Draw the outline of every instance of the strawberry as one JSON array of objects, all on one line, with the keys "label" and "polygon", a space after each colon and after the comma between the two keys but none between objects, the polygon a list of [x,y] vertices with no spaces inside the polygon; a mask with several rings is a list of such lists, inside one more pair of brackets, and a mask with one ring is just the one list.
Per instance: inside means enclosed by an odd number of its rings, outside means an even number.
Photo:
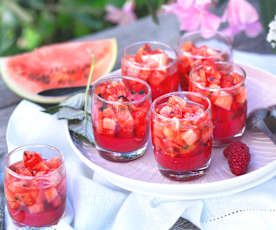
[{"label": "strawberry", "polygon": [[251,156],[250,155],[248,146],[241,142],[235,142],[231,144],[224,150],[224,154],[228,159],[228,163],[232,173],[235,175],[242,175],[246,173]]},{"label": "strawberry", "polygon": [[233,152],[237,151],[241,151],[243,150],[247,152],[249,152],[249,149],[247,145],[241,142],[237,141],[235,142],[234,142],[229,145],[224,149],[223,153],[226,158],[228,158],[228,155]]}]

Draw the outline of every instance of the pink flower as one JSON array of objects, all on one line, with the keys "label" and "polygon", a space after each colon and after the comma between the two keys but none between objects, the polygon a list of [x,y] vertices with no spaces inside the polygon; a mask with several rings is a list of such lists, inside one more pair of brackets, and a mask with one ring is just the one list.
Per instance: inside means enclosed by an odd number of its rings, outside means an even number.
[{"label": "pink flower", "polygon": [[126,25],[135,21],[136,20],[136,16],[134,12],[135,4],[131,1],[126,1],[126,2],[121,9],[113,6],[111,5],[107,5],[106,8],[107,13],[105,17],[106,20],[120,25]]},{"label": "pink flower", "polygon": [[258,14],[254,7],[249,3],[245,0],[230,0],[228,4],[227,8],[223,16],[223,20],[228,20],[229,26],[229,27],[224,30],[225,33],[232,38],[238,33],[244,30],[248,37],[255,37],[261,32],[262,28],[261,24],[258,22],[259,18]]},{"label": "pink flower", "polygon": [[189,31],[200,30],[202,35],[207,38],[213,36],[216,32],[219,27],[221,20],[219,17],[209,12],[208,8],[212,0],[177,0],[178,2],[167,5],[162,6],[164,7],[166,13],[170,13],[175,14],[178,18],[180,22],[180,29],[182,30]]}]

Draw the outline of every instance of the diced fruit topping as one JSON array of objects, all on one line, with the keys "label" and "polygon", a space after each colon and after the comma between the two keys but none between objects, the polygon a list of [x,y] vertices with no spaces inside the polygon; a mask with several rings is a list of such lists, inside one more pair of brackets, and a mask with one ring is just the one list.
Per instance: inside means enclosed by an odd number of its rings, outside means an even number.
[{"label": "diced fruit topping", "polygon": [[9,168],[18,174],[26,176],[39,176],[44,175],[57,168],[61,165],[61,161],[59,158],[55,158],[48,160],[46,160],[42,159],[41,155],[35,152],[31,151],[24,151],[23,160],[22,162],[18,162],[13,164]]},{"label": "diced fruit topping", "polygon": [[222,91],[219,95],[214,102],[215,105],[220,107],[224,109],[229,111],[231,108],[232,103],[233,99],[231,95],[227,93]]},{"label": "diced fruit topping", "polygon": [[168,56],[165,52],[158,48],[154,50],[152,49],[151,48],[149,44],[145,44],[147,45],[142,46],[137,52],[135,56],[135,60],[140,64],[141,64],[146,67],[153,68],[157,68],[165,66],[169,65],[168,64]]},{"label": "diced fruit topping", "polygon": [[48,202],[50,202],[55,199],[58,195],[58,193],[55,187],[51,187],[51,188],[45,190],[44,193],[46,198]]},{"label": "diced fruit topping", "polygon": [[[198,91],[203,94],[210,98],[211,102],[216,106],[229,111],[231,108],[233,101],[237,102],[241,104],[246,103],[246,91],[245,87],[243,83],[243,79],[242,75],[227,69],[222,71],[220,68],[224,68],[219,65],[217,65],[213,62],[209,60],[207,64],[206,62],[200,69],[194,71],[191,78],[190,91]],[[197,83],[203,87],[207,87],[208,89],[201,90],[196,84]],[[236,84],[241,84],[235,89],[230,89],[228,88],[238,85]]]},{"label": "diced fruit topping", "polygon": [[154,44],[149,44],[142,45],[135,54],[132,54],[124,56],[121,63],[122,74],[126,76],[130,76],[138,78],[148,82],[151,87],[152,94],[152,98],[154,99],[162,95],[178,90],[178,83],[179,79],[176,58],[173,49],[169,52],[166,51],[167,49],[161,47],[156,49]]},{"label": "diced fruit topping", "polygon": [[44,210],[44,206],[43,203],[37,203],[33,205],[28,207],[29,212],[32,214],[34,214],[42,212]]},{"label": "diced fruit topping", "polygon": [[174,96],[169,97],[168,102],[159,106],[157,106],[156,112],[165,117],[172,118],[179,118],[175,120],[181,119],[190,120],[192,123],[196,123],[203,115],[204,117],[204,112],[203,107],[197,104],[187,103],[186,99],[182,98],[183,97],[176,96],[172,95]]},{"label": "diced fruit topping", "polygon": [[41,162],[42,160],[41,156],[35,152],[31,151],[24,151],[23,161],[24,163],[24,167],[27,168],[31,168],[35,166]]},{"label": "diced fruit topping", "polygon": [[183,140],[189,145],[193,145],[199,138],[199,137],[193,129],[189,129],[189,130],[185,132],[181,135]]},{"label": "diced fruit topping", "polygon": [[224,152],[223,152],[225,157],[227,157],[229,166],[233,174],[238,176],[239,175],[245,174],[247,171],[250,159],[251,158],[248,146],[245,144],[241,142],[234,142],[225,148]]},{"label": "diced fruit topping", "polygon": [[[112,102],[102,102],[102,100],[98,98],[94,98],[95,107],[92,112],[92,117],[94,132],[97,134],[103,135],[107,137],[122,138],[138,137],[140,139],[146,137],[148,124],[150,103],[150,98],[146,98],[147,92],[145,85],[134,80],[126,79],[120,80],[108,80],[96,87],[95,94],[102,98]],[[114,102],[120,102],[118,103],[112,103]]]},{"label": "diced fruit topping", "polygon": [[204,112],[203,107],[199,104],[187,100],[173,94],[165,103],[161,103],[155,107],[156,113],[171,119],[166,119],[152,114],[152,140],[155,150],[171,156],[169,157],[181,157],[189,155],[197,154],[198,151],[204,151],[201,149],[210,149],[211,144],[207,144],[212,141],[212,125],[209,113]]},{"label": "diced fruit topping", "polygon": [[5,188],[5,195],[9,212],[12,218],[19,223],[30,226],[41,227],[52,224],[58,220],[62,216],[65,207],[66,187],[66,182],[64,170],[56,170],[62,165],[62,161],[57,157],[49,159],[43,159],[39,153],[32,151],[24,151],[23,160],[12,164],[9,168],[13,171],[20,175],[21,175],[30,177],[24,177],[12,176],[10,172],[5,170],[5,178],[4,182]]},{"label": "diced fruit topping", "polygon": [[214,56],[218,56],[218,54],[222,51],[219,51],[215,49],[205,46],[207,45],[203,45],[199,47],[198,47],[191,42],[184,42],[181,48],[181,51],[185,53],[188,53],[194,56],[207,57]]}]

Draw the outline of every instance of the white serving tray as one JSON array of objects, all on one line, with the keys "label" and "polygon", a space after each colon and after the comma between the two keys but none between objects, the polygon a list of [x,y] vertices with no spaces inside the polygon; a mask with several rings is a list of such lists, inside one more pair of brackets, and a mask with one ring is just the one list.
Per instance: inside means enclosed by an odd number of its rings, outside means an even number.
[{"label": "white serving tray", "polygon": [[[112,183],[127,190],[150,195],[176,199],[199,199],[229,195],[235,193],[254,187],[272,178],[276,173],[276,146],[263,133],[249,133],[246,131],[242,139],[249,147],[252,155],[248,173],[241,176],[235,176],[230,172],[228,164],[222,153],[223,149],[219,148],[213,149],[211,165],[206,175],[193,181],[183,182],[172,181],[161,175],[157,168],[152,149],[150,144],[143,157],[134,161],[126,163],[117,163],[108,161],[102,158],[98,153],[96,149],[74,138],[67,131],[67,137],[72,148],[79,158],[89,167],[103,176]],[[249,65],[243,65],[247,75],[248,99],[248,113],[254,109],[276,104],[276,77],[269,73]]]}]

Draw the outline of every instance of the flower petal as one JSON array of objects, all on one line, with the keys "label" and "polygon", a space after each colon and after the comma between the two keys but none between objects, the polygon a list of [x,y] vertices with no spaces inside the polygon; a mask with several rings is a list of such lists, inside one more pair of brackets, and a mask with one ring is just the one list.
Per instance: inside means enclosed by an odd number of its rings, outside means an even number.
[{"label": "flower petal", "polygon": [[[200,29],[203,36],[207,38],[213,36],[216,32],[218,29],[221,22],[221,19],[217,16],[208,12],[209,11],[202,11],[201,22],[201,27]],[[206,20],[207,19],[209,20]]]},{"label": "flower petal", "polygon": [[256,22],[246,25],[245,29],[245,33],[246,33],[248,37],[256,37],[262,30],[262,26],[259,22]]}]

